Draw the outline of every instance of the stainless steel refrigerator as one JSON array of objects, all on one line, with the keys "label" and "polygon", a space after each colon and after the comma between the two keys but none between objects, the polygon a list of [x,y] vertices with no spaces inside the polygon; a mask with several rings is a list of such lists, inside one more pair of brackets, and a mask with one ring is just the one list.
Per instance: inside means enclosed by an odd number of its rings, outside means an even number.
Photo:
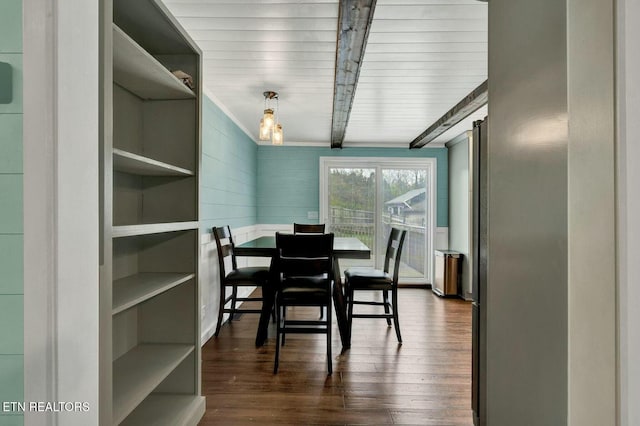
[{"label": "stainless steel refrigerator", "polygon": [[482,426],[486,425],[486,316],[486,306],[482,306],[486,302],[487,279],[487,214],[488,210],[487,187],[487,141],[488,117],[483,120],[474,122],[470,160],[470,170],[472,190],[471,260],[472,282],[472,404],[475,426]]}]

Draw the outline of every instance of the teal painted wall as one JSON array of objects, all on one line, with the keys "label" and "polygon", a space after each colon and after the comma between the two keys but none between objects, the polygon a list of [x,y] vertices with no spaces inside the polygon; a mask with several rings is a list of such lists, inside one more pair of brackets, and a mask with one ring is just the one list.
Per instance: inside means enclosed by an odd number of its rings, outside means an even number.
[{"label": "teal painted wall", "polygon": [[208,232],[212,226],[230,225],[232,228],[257,224],[257,209],[256,205],[257,189],[257,158],[258,148],[254,141],[250,138],[215,104],[207,97],[203,95],[202,116],[202,159],[200,212],[201,216],[201,232]]},{"label": "teal painted wall", "polygon": [[20,413],[4,412],[2,402],[24,400],[23,374],[24,368],[23,341],[24,337],[23,316],[23,217],[22,116],[22,0],[1,0],[0,5],[0,61],[11,65],[11,75],[13,96],[10,104],[0,104],[0,424],[4,426],[23,425],[23,417]]},{"label": "teal painted wall", "polygon": [[258,146],[258,196],[257,201],[258,223],[279,224],[298,222],[308,222],[307,211],[319,211],[319,158],[324,156],[329,157],[409,157],[413,158],[424,157],[432,157],[437,159],[437,226],[446,227],[448,223],[448,161],[446,148],[432,148],[416,150],[397,148],[346,148],[339,150],[320,147],[304,147],[294,146],[288,147]]}]

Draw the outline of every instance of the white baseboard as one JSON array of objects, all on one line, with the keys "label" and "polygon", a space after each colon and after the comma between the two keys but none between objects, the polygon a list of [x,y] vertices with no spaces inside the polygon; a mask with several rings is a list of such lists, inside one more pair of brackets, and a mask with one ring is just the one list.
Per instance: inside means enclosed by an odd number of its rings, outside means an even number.
[{"label": "white baseboard", "polygon": [[215,325],[217,324],[213,323],[215,324],[211,324],[205,329],[201,329],[201,347],[204,346],[209,339],[212,338],[215,332]]}]

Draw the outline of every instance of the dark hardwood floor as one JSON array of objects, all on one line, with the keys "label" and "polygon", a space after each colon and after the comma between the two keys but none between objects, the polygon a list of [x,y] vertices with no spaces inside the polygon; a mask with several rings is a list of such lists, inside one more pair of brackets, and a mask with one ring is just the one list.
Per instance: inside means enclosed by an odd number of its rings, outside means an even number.
[{"label": "dark hardwood floor", "polygon": [[[471,304],[457,299],[440,299],[426,289],[402,288],[399,292],[400,317],[403,345],[398,345],[393,327],[388,327],[383,319],[354,319],[352,347],[343,353],[334,314],[333,343],[334,373],[327,377],[326,364],[326,339],[324,335],[287,335],[286,345],[281,349],[279,374],[273,375],[275,332],[271,324],[268,343],[263,348],[255,348],[254,343],[258,315],[244,315],[237,321],[223,325],[218,337],[207,342],[202,353],[202,390],[207,399],[207,412],[199,425],[239,425],[246,424],[275,425],[357,425],[361,424],[378,425],[393,424],[416,425],[472,425],[471,396]],[[308,314],[317,315],[317,308],[305,310],[297,308],[288,315]]]}]

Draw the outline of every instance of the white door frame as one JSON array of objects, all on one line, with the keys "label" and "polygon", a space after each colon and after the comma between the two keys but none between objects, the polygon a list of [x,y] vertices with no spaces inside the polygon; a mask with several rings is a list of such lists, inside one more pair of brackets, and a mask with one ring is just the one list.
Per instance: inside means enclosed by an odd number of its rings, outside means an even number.
[{"label": "white door frame", "polygon": [[[429,208],[427,220],[428,237],[426,243],[425,272],[425,277],[417,280],[413,279],[403,279],[403,282],[410,283],[418,282],[423,283],[431,283],[433,275],[433,254],[436,229],[437,213],[437,163],[436,158],[399,158],[377,157],[320,157],[319,178],[319,191],[320,221],[327,224],[329,218],[328,195],[328,186],[329,168],[335,167],[344,168],[374,168],[380,177],[379,170],[390,168],[424,169],[427,171],[428,193],[428,202]],[[376,228],[376,236],[380,233],[379,213],[382,209],[382,201],[380,180],[379,177],[376,181],[376,203],[374,217]]]},{"label": "white door frame", "polygon": [[640,36],[640,28],[635,24],[640,16],[640,0],[618,0],[616,21],[617,65],[616,72],[617,106],[617,177],[617,236],[618,322],[617,326],[618,340],[618,389],[619,399],[617,408],[620,426],[630,426],[640,424],[640,406],[637,402],[640,398],[640,334],[637,330],[637,325],[640,320],[640,262],[640,224],[637,219],[640,214],[640,169],[637,164],[640,153],[640,146],[638,139],[640,128],[637,117],[640,112],[640,54],[634,41]]}]

